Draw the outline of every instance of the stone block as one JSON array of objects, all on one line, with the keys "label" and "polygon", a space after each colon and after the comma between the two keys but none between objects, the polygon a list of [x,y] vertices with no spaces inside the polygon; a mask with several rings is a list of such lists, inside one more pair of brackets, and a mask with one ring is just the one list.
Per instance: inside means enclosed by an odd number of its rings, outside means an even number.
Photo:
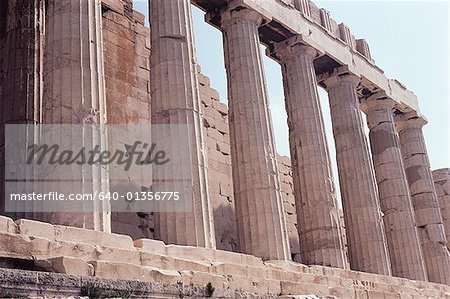
[{"label": "stone block", "polygon": [[210,79],[206,76],[200,73],[199,75],[198,73],[198,79],[200,84],[204,86],[210,86]]},{"label": "stone block", "polygon": [[441,214],[440,214],[438,209],[436,208],[426,208],[417,210],[415,210],[415,214],[416,226],[423,226],[428,224],[437,223],[441,222]]},{"label": "stone block", "polygon": [[103,246],[107,247],[111,247],[127,249],[134,249],[133,240],[128,236],[90,230],[72,227],[62,226],[57,225],[55,228],[55,236],[56,240],[68,241],[69,242],[83,243],[94,244]]},{"label": "stone block", "polygon": [[94,275],[98,277],[113,279],[133,280],[140,281],[156,281],[162,283],[176,283],[181,279],[181,275],[177,271],[169,270],[165,270],[149,267],[144,267],[137,265],[128,264],[124,263],[115,263],[104,261],[93,261],[89,263],[92,264],[94,268]]},{"label": "stone block", "polygon": [[0,256],[5,257],[29,258],[32,256],[27,256],[30,250],[31,240],[28,236],[24,235],[11,234],[2,232],[0,234],[0,244],[3,244],[0,247]]},{"label": "stone block", "polygon": [[283,163],[280,163],[279,161],[278,166],[279,172],[283,174],[289,174],[291,169],[290,168],[289,166]]},{"label": "stone block", "polygon": [[304,295],[313,294],[320,297],[324,297],[329,295],[328,288],[328,286],[324,285],[311,284],[307,283],[301,283],[289,281],[281,281],[281,295]]},{"label": "stone block", "polygon": [[254,284],[252,279],[245,276],[231,275],[227,275],[227,279],[224,283],[224,287],[237,290],[237,291],[244,292],[253,293],[257,293],[257,289],[255,284]]},{"label": "stone block", "polygon": [[271,260],[273,261],[266,261],[265,264],[266,264],[268,268],[275,269],[280,269],[286,271],[288,271],[294,273],[309,273],[311,272],[311,268],[305,265],[289,261],[275,260]]},{"label": "stone block", "polygon": [[223,115],[228,115],[228,108],[227,104],[219,101],[213,101],[213,108],[214,108]]},{"label": "stone block", "polygon": [[46,257],[51,256],[56,257],[61,256],[65,256],[75,258],[79,258],[88,261],[98,258],[97,247],[95,244],[77,243],[70,242],[64,241],[57,241],[49,243],[49,255]]},{"label": "stone block", "polygon": [[[220,120],[218,121],[222,120],[222,116],[219,111],[212,107],[207,107],[209,106],[205,107],[203,111],[205,116],[213,118],[215,121]],[[214,101],[213,102],[214,104]]]},{"label": "stone block", "polygon": [[178,259],[174,259],[175,265],[175,270],[180,271],[185,269],[200,272],[208,273],[211,265],[212,264],[206,261],[202,262],[201,260],[195,261],[187,259],[176,258]]},{"label": "stone block", "polygon": [[208,160],[214,160],[212,159],[214,158],[210,157],[210,153],[218,151],[217,150],[217,141],[213,137],[207,136],[205,139],[206,142],[205,142],[208,152]]},{"label": "stone block", "polygon": [[167,255],[171,257],[197,261],[214,261],[214,250],[205,248],[189,246],[185,246],[173,245],[166,245],[166,251]]},{"label": "stone block", "polygon": [[268,278],[268,271],[266,267],[260,267],[248,266],[247,269],[247,277],[257,278],[266,279]]},{"label": "stone block", "polygon": [[55,238],[55,233],[54,226],[50,224],[42,222],[24,219],[21,219],[16,221],[17,227],[17,232],[24,235],[35,237],[39,237],[47,239],[52,240]]},{"label": "stone block", "polygon": [[[251,278],[254,289],[255,287],[255,292],[258,294],[269,294],[270,292],[269,288],[270,286],[269,281],[265,279],[251,277],[253,278]],[[281,289],[281,285],[280,288],[278,289]]]},{"label": "stone block", "polygon": [[[229,134],[229,124],[227,123],[223,120],[216,119],[215,123],[214,124],[215,128],[220,132],[224,134]],[[228,142],[227,144],[229,144]]]},{"label": "stone block", "polygon": [[134,241],[134,246],[139,249],[143,251],[150,252],[158,254],[163,255],[167,254],[166,247],[166,245],[162,241],[150,239],[139,239]]},{"label": "stone block", "polygon": [[242,263],[249,266],[264,268],[266,267],[265,264],[261,258],[251,255],[245,254],[243,254],[241,255]]},{"label": "stone block", "polygon": [[96,246],[94,252],[95,256],[94,260],[101,260],[115,262],[125,263],[139,265],[141,264],[141,252],[134,249],[130,250],[113,247]]},{"label": "stone block", "polygon": [[215,288],[223,288],[224,283],[223,282],[224,277],[220,275],[216,275],[211,273],[207,273],[189,270],[182,270],[184,271],[179,271],[181,276],[181,280],[185,285],[189,285],[191,284],[204,287],[209,283]]},{"label": "stone block", "polygon": [[241,257],[243,254],[238,253],[234,252],[219,250],[215,250],[214,253],[214,261],[218,263],[234,263],[238,264],[242,262],[242,258]]},{"label": "stone block", "polygon": [[4,216],[0,216],[0,232],[9,233],[13,234],[16,233],[17,233],[17,226],[15,222],[10,218]]},{"label": "stone block", "polygon": [[224,137],[222,133],[221,133],[217,130],[213,128],[207,128],[206,131],[207,136],[211,137],[217,141],[225,142],[224,141]]},{"label": "stone block", "polygon": [[245,264],[241,264],[223,263],[213,262],[211,267],[210,268],[210,272],[215,274],[224,275],[233,275],[246,277],[247,275],[247,267]]},{"label": "stone block", "polygon": [[450,195],[450,179],[446,181],[443,185],[444,191],[446,195]]},{"label": "stone block", "polygon": [[349,287],[346,287],[334,286],[329,288],[329,292],[330,296],[334,296],[336,298],[353,298],[355,291],[353,288]]},{"label": "stone block", "polygon": [[[228,164],[224,162],[215,161],[208,156],[208,162],[209,168],[212,172],[213,171],[228,175],[230,183],[232,181],[231,174],[231,166]],[[222,158],[227,158],[225,157],[224,157]]]},{"label": "stone block", "polygon": [[123,13],[123,7],[124,9],[123,3],[119,0],[102,0],[102,5],[115,12],[120,15],[124,14]]},{"label": "stone block", "polygon": [[231,185],[231,182],[221,182],[220,185],[220,194],[227,197],[232,197],[233,195],[233,189]]},{"label": "stone block", "polygon": [[44,259],[40,259],[35,261],[35,265],[40,268],[50,272],[54,272],[59,273],[80,276],[94,276],[93,266],[89,264],[83,260],[78,258],[66,257],[56,257],[54,258]]},{"label": "stone block", "polygon": [[217,91],[214,89],[206,87],[207,88],[202,88],[201,91],[205,97],[208,97],[213,99],[217,101],[218,101],[220,97],[218,91]]},{"label": "stone block", "polygon": [[144,272],[146,281],[155,281],[163,283],[169,283],[173,284],[177,283],[181,280],[181,276],[179,272],[180,271],[167,270],[163,269],[159,269],[151,267],[144,267]]},{"label": "stone block", "polygon": [[[200,91],[200,97],[202,102],[205,106],[206,107],[212,107],[213,99],[205,94],[203,91],[203,89],[201,86]],[[202,112],[204,115],[204,109],[201,110],[203,110]]]},{"label": "stone block", "polygon": [[175,259],[166,255],[161,255],[153,253],[147,252],[142,251],[140,254],[141,264],[144,266],[151,266],[159,268],[174,270],[176,269]]},{"label": "stone block", "polygon": [[230,145],[224,142],[218,141],[217,142],[216,147],[217,145],[217,150],[223,154],[228,155],[232,154],[231,153]]}]

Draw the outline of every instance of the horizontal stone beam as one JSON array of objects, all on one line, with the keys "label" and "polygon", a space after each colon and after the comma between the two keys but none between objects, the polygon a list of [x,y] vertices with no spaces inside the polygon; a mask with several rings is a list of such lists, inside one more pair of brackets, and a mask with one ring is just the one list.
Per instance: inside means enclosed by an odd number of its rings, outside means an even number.
[{"label": "horizontal stone beam", "polygon": [[[268,55],[273,58],[271,49],[273,44],[286,40],[296,35],[302,39],[303,43],[313,47],[323,55],[315,60],[316,71],[319,75],[323,72],[331,71],[341,66],[346,66],[349,72],[361,78],[360,96],[366,96],[381,91],[385,91],[388,97],[396,102],[396,109],[403,112],[419,111],[417,97],[402,84],[396,80],[388,79],[382,69],[377,66],[370,57],[366,57],[337,36],[309,17],[303,14],[293,6],[280,1],[268,0],[233,0],[228,6],[232,5],[236,7],[246,7],[256,11],[264,17],[266,22],[260,29],[260,38],[262,43],[268,46]],[[195,5],[207,11],[206,21],[216,27],[220,21],[220,6],[225,4],[217,0],[207,2],[200,0],[191,0]]]}]

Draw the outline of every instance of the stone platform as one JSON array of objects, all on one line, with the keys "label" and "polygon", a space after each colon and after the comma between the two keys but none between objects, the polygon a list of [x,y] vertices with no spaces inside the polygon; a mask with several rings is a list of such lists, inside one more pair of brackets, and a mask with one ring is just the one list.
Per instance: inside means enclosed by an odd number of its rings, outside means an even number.
[{"label": "stone platform", "polygon": [[285,261],[264,261],[254,256],[224,251],[185,246],[167,245],[162,242],[148,239],[132,240],[129,236],[106,233],[27,220],[14,221],[5,217],[0,217],[0,265],[4,268],[16,268],[0,270],[0,285],[2,292],[15,291],[22,291],[32,295],[46,295],[51,296],[55,294],[80,295],[81,289],[87,285],[102,285],[105,290],[114,289],[119,293],[125,291],[137,298],[152,298],[197,297],[236,298],[248,297],[266,298],[307,295],[327,298],[450,298],[450,286],[386,276],[319,266],[306,266],[298,263]]}]

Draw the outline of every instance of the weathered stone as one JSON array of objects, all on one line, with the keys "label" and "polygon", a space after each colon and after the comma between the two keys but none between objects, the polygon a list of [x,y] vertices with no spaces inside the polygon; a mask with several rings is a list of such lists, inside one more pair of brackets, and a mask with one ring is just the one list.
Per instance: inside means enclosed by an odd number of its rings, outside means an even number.
[{"label": "weathered stone", "polygon": [[436,189],[437,190],[442,190],[439,192],[437,192],[438,199],[438,203],[441,211],[442,221],[444,228],[446,236],[447,243],[447,247],[450,248],[450,241],[449,243],[450,237],[450,196],[445,193],[443,186],[450,182],[450,169],[445,168],[443,169],[434,170],[432,173]]},{"label": "weathered stone", "polygon": [[166,247],[164,243],[164,242],[156,240],[146,239],[140,239],[138,240],[134,240],[134,246],[137,248],[141,249],[141,250],[163,255],[167,254]]},{"label": "weathered stone", "polygon": [[59,240],[80,243],[85,243],[118,248],[129,249],[134,249],[133,241],[130,236],[102,232],[72,227],[63,226],[55,225],[54,228],[54,239]]},{"label": "weathered stone", "polygon": [[177,258],[188,259],[192,259],[200,261],[213,261],[214,259],[214,250],[202,248],[187,246],[167,245],[166,248],[166,254],[169,256]]},{"label": "weathered stone", "polygon": [[[45,51],[43,67],[44,72],[43,79],[43,99],[40,111],[40,119],[35,121],[47,124],[93,124],[100,125],[106,123],[106,116],[103,53],[103,47],[101,25],[101,0],[90,1],[78,0],[61,0],[47,3],[46,8],[46,20]],[[93,201],[85,204],[90,204],[90,212],[77,212],[71,213],[46,211],[38,216],[44,220],[56,224],[88,228],[100,231],[110,232],[111,227],[108,201],[97,202]],[[81,169],[72,165],[69,171],[64,172],[69,176],[65,179],[74,180],[72,193],[90,193],[107,191],[108,185],[104,181],[109,176],[105,168],[99,165],[93,166],[93,171],[82,173]],[[100,134],[95,136],[104,141],[105,137]],[[103,147],[105,143],[99,142]],[[80,139],[73,142],[81,142]]]},{"label": "weathered stone", "polygon": [[2,216],[0,216],[0,231],[6,233],[10,233],[12,234],[17,233],[17,228],[18,230],[16,223],[10,218]]},{"label": "weathered stone", "polygon": [[[184,167],[191,169],[191,175],[193,210],[185,213],[156,213],[156,236],[167,244],[189,245],[210,248],[216,247],[213,213],[207,185],[207,165],[203,133],[203,118],[200,112],[201,103],[195,58],[195,49],[193,41],[191,8],[189,0],[158,0],[149,2],[151,35],[150,74],[152,102],[152,124],[170,123],[175,124],[184,124],[188,128],[185,134],[192,134],[192,138],[189,138],[189,155],[190,159],[186,159]],[[184,151],[187,149],[179,146],[177,136],[172,136],[175,150]],[[158,178],[159,170],[154,175],[153,180],[168,179],[163,177]],[[166,183],[169,189],[171,183]]]},{"label": "weathered stone", "polygon": [[45,238],[50,240],[54,240],[55,236],[55,227],[52,225],[47,223],[25,219],[21,219],[16,221],[17,228],[17,232],[24,235],[31,237],[38,237]]},{"label": "weathered stone", "polygon": [[83,276],[94,276],[93,266],[81,259],[69,257],[56,257],[54,258],[47,259],[41,260],[36,260],[35,265],[40,268],[44,269],[47,271],[66,274],[72,275]]},{"label": "weathered stone", "polygon": [[426,120],[415,113],[396,116],[396,123],[399,134],[402,154],[412,199],[412,203],[415,211],[415,222],[419,232],[419,237],[422,248],[425,264],[428,275],[429,281],[437,283],[444,283],[450,286],[450,254],[447,246],[446,233],[444,230],[444,222],[441,213],[429,161],[425,142],[422,130],[422,127],[426,124]]},{"label": "weathered stone", "polygon": [[[156,8],[150,11],[162,18],[151,18],[152,30],[159,30],[158,25],[165,24],[175,31],[160,35],[164,41],[178,43],[184,48],[182,69],[168,67],[169,73],[150,71],[150,48],[160,56],[173,56],[177,61],[176,47],[163,47],[166,51],[161,54],[144,25],[144,16],[132,10],[132,0],[94,0],[88,8],[74,1],[57,9],[52,5],[69,1],[9,0],[0,3],[0,94],[2,109],[0,122],[48,122],[48,117],[65,121],[73,116],[64,109],[101,107],[84,120],[90,121],[100,115],[105,115],[109,123],[150,123],[150,107],[174,103],[178,99],[195,112],[194,141],[201,145],[201,138],[210,139],[203,151],[195,144],[193,157],[206,154],[199,166],[215,170],[199,180],[211,190],[199,188],[197,194],[209,194],[212,208],[206,206],[201,196],[196,197],[202,209],[197,215],[208,224],[212,209],[216,218],[215,227],[209,221],[210,231],[215,231],[219,249],[238,251],[233,189],[243,177],[250,178],[237,188],[242,190],[265,177],[245,160],[238,160],[241,171],[233,186],[231,181],[230,132],[233,139],[240,134],[241,139],[264,136],[265,147],[238,147],[242,152],[248,149],[247,158],[257,157],[257,164],[270,173],[268,185],[274,186],[281,198],[263,193],[254,193],[256,208],[262,198],[271,198],[277,207],[265,207],[251,223],[258,223],[247,240],[270,246],[282,244],[276,236],[281,205],[285,206],[289,223],[286,227],[294,260],[300,251],[298,239],[291,238],[297,224],[289,159],[284,159],[276,171],[271,158],[275,155],[266,105],[256,105],[252,101],[265,98],[262,71],[258,49],[258,34],[271,45],[281,41],[273,39],[273,32],[299,33],[299,40],[349,66],[348,72],[364,77],[357,94],[361,97],[374,87],[389,92],[396,102],[396,113],[417,109],[416,97],[396,81],[387,79],[371,60],[367,45],[353,37],[348,27],[333,20],[329,13],[308,0],[245,1],[245,8],[231,0],[224,9],[215,6],[216,1],[193,1],[214,17],[208,21],[220,27],[225,20],[223,10],[256,11],[268,20],[264,25],[240,24],[229,41],[238,40],[239,47],[227,48],[253,54],[237,62],[230,58],[229,69],[243,73],[250,82],[240,81],[238,85],[246,101],[238,100],[234,104],[250,105],[244,109],[231,108],[230,123],[240,117],[241,127],[234,131],[228,127],[227,108],[195,63],[190,30],[189,2],[159,0],[151,2]],[[215,289],[214,298],[275,297],[283,292],[281,281],[297,283],[292,290],[306,295],[291,295],[292,298],[330,298],[334,297],[357,298],[446,298],[450,296],[448,288],[443,285],[417,282],[390,277],[316,266],[310,267],[293,263],[280,263],[278,268],[253,256],[221,251],[195,251],[195,247],[185,248],[169,244],[169,254],[164,243],[148,240],[112,239],[79,231],[56,237],[50,226],[22,221],[19,227],[8,218],[2,220],[1,255],[9,259],[46,260],[63,256],[78,259],[74,264],[90,261],[109,262],[116,265],[103,268],[104,273],[123,276],[152,281],[148,284],[130,281],[98,279],[94,280],[115,287],[129,286],[140,292],[138,296],[170,296],[205,297],[205,285],[210,281]],[[426,178],[429,165],[425,147],[416,139],[404,146],[404,152],[412,157],[403,160],[415,211],[416,223],[421,235],[428,240],[425,251],[441,256],[446,245],[437,205],[429,201],[430,180]],[[404,200],[404,189],[398,188],[405,176],[395,165],[395,136],[384,129],[388,126],[384,123],[373,137],[379,141],[372,148],[377,164],[377,182],[384,198],[383,209],[397,209]],[[39,298],[58,289],[58,297],[67,297],[65,287],[78,290],[89,277],[57,276],[47,273],[18,271],[10,277],[3,268],[0,272],[1,287],[10,290],[14,277],[28,290],[40,290]],[[371,247],[380,249],[378,225],[364,225],[378,219],[379,210],[358,204],[372,201],[372,184],[361,184],[351,210],[353,214],[350,224],[362,226],[361,231],[368,237],[375,236],[375,243],[361,241],[359,251],[375,253],[366,257],[365,265],[374,260],[386,260],[378,255],[382,250],[370,251]],[[134,238],[152,238],[155,225],[151,212],[144,216],[114,214],[113,232],[120,232]],[[52,214],[48,221],[108,231],[107,219],[97,212],[90,214]],[[182,232],[178,240],[171,239],[169,243],[184,243],[191,239],[194,246],[204,242],[183,234],[185,230],[208,236],[208,227],[182,217],[177,224],[169,217],[165,224]],[[450,181],[435,188],[441,199],[443,225],[450,217],[450,208],[445,208],[450,192]],[[321,143],[317,152],[317,134],[302,146],[302,151],[315,158],[326,146]],[[171,100],[160,103],[154,89],[158,82],[148,77],[163,73],[164,94]],[[325,216],[310,208],[303,219],[308,225],[319,226],[314,220]],[[389,216],[387,222],[397,227],[406,228],[408,215],[404,213],[397,218]],[[314,185],[318,173],[316,168],[305,168],[307,188]],[[216,275],[206,271],[213,271],[210,262],[218,263],[223,272],[237,271],[236,275]],[[305,233],[304,246],[311,243],[323,245],[315,233]],[[106,82],[106,109],[93,94],[102,93],[102,81]],[[339,136],[348,145],[353,145],[356,133]],[[323,72],[327,62],[325,56],[316,62],[317,71]],[[326,256],[333,256],[333,252],[315,251],[314,258],[319,260]],[[318,114],[311,113],[301,120],[307,124],[318,120],[307,118]],[[264,228],[267,219],[276,224],[274,230]],[[355,165],[368,165],[359,156],[355,155]],[[167,278],[159,269],[177,271]],[[13,219],[37,216],[14,213]],[[43,91],[41,72],[45,69],[46,87]],[[439,259],[434,259],[433,267],[444,269]],[[45,27],[50,34],[44,42],[41,35]],[[172,15],[160,13],[170,4]],[[78,102],[80,89],[85,96],[82,105]],[[199,131],[202,125],[209,129],[206,136]],[[70,70],[60,70],[59,65],[68,63]],[[69,271],[61,259],[60,272]],[[199,120],[208,107],[206,122]],[[198,78],[198,90],[189,93]],[[317,192],[313,197],[324,198],[325,193]],[[150,266],[150,274],[138,269]],[[273,181],[279,171],[280,185]],[[45,94],[46,100],[42,106],[40,94]],[[46,44],[48,50],[44,56],[41,48]],[[251,125],[248,133],[246,122],[248,117]],[[188,117],[178,115],[174,122]],[[246,212],[257,210],[252,206],[248,206]],[[58,88],[63,88],[63,99],[58,92]],[[63,43],[63,47],[55,46],[55,41]],[[384,268],[378,264],[369,270]],[[66,33],[75,28],[78,34]],[[161,234],[158,217],[157,234]],[[320,124],[311,127],[320,131]],[[101,61],[101,51],[107,62]],[[316,163],[315,159],[308,159],[308,163]],[[248,65],[258,66],[249,71]],[[199,93],[202,103],[196,102]],[[80,52],[85,59],[80,63]],[[355,248],[355,238],[350,234]],[[75,77],[83,80],[67,80]]]},{"label": "weathered stone", "polygon": [[324,81],[328,91],[336,150],[338,169],[347,235],[349,260],[351,269],[356,270],[387,275],[391,274],[388,252],[386,246],[386,238],[382,221],[372,164],[370,159],[369,150],[364,130],[356,89],[360,81],[357,76],[345,74],[334,74]]},{"label": "weathered stone", "polygon": [[178,271],[166,270],[158,269],[150,267],[145,267],[124,263],[113,263],[105,261],[91,261],[92,266],[93,264],[95,276],[105,278],[116,279],[120,279],[142,281],[156,281],[164,283],[175,283],[180,280],[181,276]]},{"label": "weathered stone", "polygon": [[318,53],[312,47],[301,45],[294,37],[275,46],[281,61],[285,91],[285,98],[288,117],[289,135],[295,202],[297,212],[300,252],[302,263],[342,268],[346,268],[348,263],[344,251],[342,236],[340,229],[336,195],[327,143],[317,87],[316,75],[314,69],[313,60]]},{"label": "weathered stone", "polygon": [[[393,110],[395,103],[390,99],[386,97],[385,93],[380,93],[363,100],[361,107],[367,115],[367,121],[370,131],[369,135],[373,162],[377,179],[380,204],[385,226],[386,235],[393,275],[418,280],[427,280],[427,274],[423,260],[423,253],[421,248],[414,218],[414,212],[409,191],[407,177],[403,165],[402,157],[398,135],[395,129]],[[390,175],[385,177],[386,166],[390,169]],[[382,167],[381,174],[378,167]],[[380,159],[383,154],[386,158]]]},{"label": "weathered stone", "polygon": [[[240,10],[231,6],[222,16],[221,26],[224,36],[225,61],[227,72],[229,90],[230,128],[231,158],[233,167],[233,177],[238,235],[240,251],[266,259],[289,259],[290,255],[281,196],[279,189],[280,184],[276,161],[276,155],[264,76],[262,66],[262,59],[259,47],[258,28],[262,21],[261,16],[256,12],[244,9]],[[262,111],[256,115],[253,111]]]},{"label": "weathered stone", "polygon": [[[44,37],[45,23],[45,2],[38,0],[3,0],[1,5],[0,26],[0,131],[0,153],[0,195],[2,214],[5,215],[5,162],[6,164],[4,152],[5,146],[5,124],[22,124],[38,122],[40,117],[40,109],[42,102],[43,83],[42,78],[42,59],[44,50],[42,41]],[[23,211],[15,210],[15,203],[9,203],[9,210],[7,214],[15,219],[25,217]],[[29,181],[21,184],[31,184]],[[28,139],[33,142],[33,138]]]}]

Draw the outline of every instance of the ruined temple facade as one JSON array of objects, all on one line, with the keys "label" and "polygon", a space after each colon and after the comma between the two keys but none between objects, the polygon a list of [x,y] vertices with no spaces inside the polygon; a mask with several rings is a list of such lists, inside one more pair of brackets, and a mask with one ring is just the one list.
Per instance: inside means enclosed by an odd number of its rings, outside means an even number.
[{"label": "ruined temple facade", "polygon": [[[420,112],[416,96],[396,80],[388,79],[372,59],[367,41],[353,37],[347,25],[332,20],[330,13],[308,0],[149,0],[149,29],[143,15],[133,10],[132,0],[0,0],[0,118],[2,125],[0,137],[4,140],[4,124],[29,123],[60,124],[148,124],[171,123],[188,125],[196,134],[189,147],[195,210],[190,213],[120,213],[99,209],[88,215],[5,214],[1,219],[0,238],[2,263],[16,270],[2,270],[1,287],[12,289],[22,286],[32,294],[57,294],[47,280],[66,286],[62,293],[72,296],[88,279],[100,279],[106,285],[123,290],[133,285],[138,298],[157,294],[169,296],[208,296],[207,282],[217,290],[211,295],[221,297],[299,295],[334,296],[338,298],[450,298],[450,257],[447,240],[450,236],[450,174],[448,169],[431,171],[422,129],[427,121]],[[221,100],[196,61],[192,26],[191,3],[205,11],[207,22],[222,32],[228,87],[228,106]],[[262,62],[264,54],[280,63],[284,83],[291,158],[277,156]],[[333,178],[318,90],[319,85],[328,92],[339,177]],[[341,189],[342,211],[338,206],[336,183]],[[2,155],[0,181],[4,180],[5,161]],[[16,273],[28,278],[14,285]],[[260,52],[260,42],[267,46],[267,53]],[[67,275],[81,277],[79,281],[69,279]],[[39,271],[61,273],[48,276]],[[364,131],[367,125],[370,131],[368,139]],[[135,285],[136,281],[152,283]]]}]

